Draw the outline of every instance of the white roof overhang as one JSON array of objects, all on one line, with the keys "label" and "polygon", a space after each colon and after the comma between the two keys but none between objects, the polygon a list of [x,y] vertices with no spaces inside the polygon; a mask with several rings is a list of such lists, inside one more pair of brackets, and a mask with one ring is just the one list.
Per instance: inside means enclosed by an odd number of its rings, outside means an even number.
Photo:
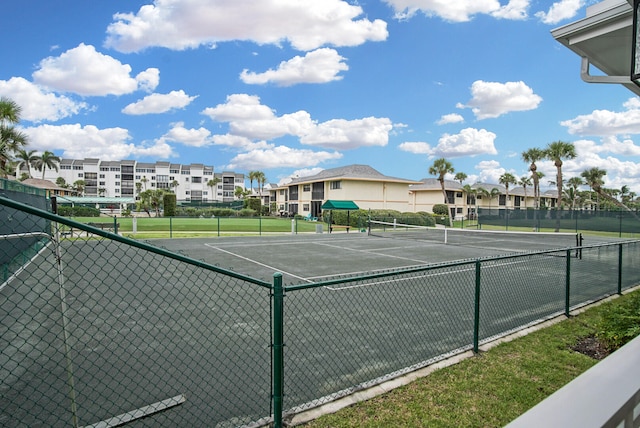
[{"label": "white roof overhang", "polygon": [[[632,6],[633,0],[606,0],[587,8],[587,17],[551,31],[553,37],[582,58],[581,73],[583,80],[594,83],[615,83],[622,84],[637,95],[640,95],[640,88],[631,81],[632,33],[633,10]],[[589,70],[589,65],[593,65],[607,75],[605,76],[590,75]]]}]

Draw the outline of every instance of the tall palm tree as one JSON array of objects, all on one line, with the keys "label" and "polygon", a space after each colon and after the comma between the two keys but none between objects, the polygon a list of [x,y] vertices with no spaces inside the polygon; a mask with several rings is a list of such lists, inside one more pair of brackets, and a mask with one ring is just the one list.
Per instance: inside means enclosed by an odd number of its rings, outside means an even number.
[{"label": "tall palm tree", "polygon": [[29,178],[33,178],[30,172],[32,167],[38,158],[35,154],[38,151],[34,150],[28,151],[24,149],[18,149],[15,154],[15,158],[17,162],[16,167],[16,176],[24,164],[27,168],[27,173]]},{"label": "tall palm tree", "polygon": [[216,189],[218,184],[221,180],[221,179],[217,177],[213,177],[215,178],[208,180],[207,185],[211,190],[212,192],[213,200],[217,200],[217,193],[215,189]]},{"label": "tall palm tree", "polygon": [[531,178],[526,176],[522,176],[518,181],[518,184],[523,187],[524,195],[524,207],[526,210],[527,198],[527,187],[531,185],[532,183]]},{"label": "tall palm tree", "polygon": [[545,158],[545,154],[544,150],[537,148],[531,148],[521,154],[522,160],[525,162],[530,164],[529,169],[532,174],[533,183],[534,187],[534,208],[537,209],[539,208],[540,191],[539,182],[539,174],[537,171],[537,167],[536,163],[544,159]]},{"label": "tall palm tree", "polygon": [[583,181],[581,177],[577,176],[575,176],[567,180],[567,184],[569,185],[572,190],[571,207],[572,210],[575,210],[578,194],[577,190],[579,186],[583,185]]},{"label": "tall palm tree", "polygon": [[[557,171],[556,179],[557,193],[557,211],[562,210],[562,203],[563,181],[562,173],[563,159],[574,159],[576,156],[575,146],[571,143],[560,141],[556,141],[549,144],[545,150],[545,158],[553,161]],[[556,216],[556,226],[555,231],[559,233],[560,227],[561,216],[559,211]]]},{"label": "tall palm tree", "polygon": [[249,180],[250,178],[250,183],[251,193],[253,193],[253,181],[256,180],[258,175],[259,171],[250,171],[248,174]]},{"label": "tall palm tree", "polygon": [[20,122],[21,108],[18,104],[6,97],[0,97],[0,176],[6,177],[12,168],[10,164],[14,153],[23,148],[27,145],[28,139],[24,133],[17,131],[13,126]]},{"label": "tall palm tree", "polygon": [[517,180],[513,174],[506,172],[499,177],[499,183],[504,185],[505,187],[506,198],[505,203],[505,208],[507,208],[508,210],[509,194],[509,185],[512,184],[516,184]]},{"label": "tall palm tree", "polygon": [[607,173],[607,171],[598,167],[594,167],[589,169],[582,172],[581,175],[585,180],[585,181],[596,194],[601,197],[609,201],[617,206],[631,212],[631,209],[621,202],[614,197],[606,193],[603,188],[604,184],[604,180],[603,178]]},{"label": "tall palm tree", "polygon": [[[478,189],[473,188],[468,184],[464,184],[463,189],[464,193],[467,195],[466,202],[467,205],[472,205],[476,207],[477,208],[477,199]],[[466,211],[469,211],[468,207]],[[477,209],[474,211],[477,213]]]},{"label": "tall palm tree", "polygon": [[[429,174],[439,176],[437,178],[440,183],[444,201],[444,204],[448,206],[449,204],[445,188],[445,175],[454,173],[454,169],[452,163],[444,158],[440,158],[435,160],[431,167],[428,169]],[[449,219],[450,227],[452,224],[452,217],[449,213]]]},{"label": "tall palm tree", "polygon": [[48,151],[44,151],[41,155],[37,156],[34,161],[33,165],[38,171],[42,171],[42,179],[44,179],[45,175],[47,169],[55,169],[56,173],[59,170],[58,165],[61,159],[52,152]]}]

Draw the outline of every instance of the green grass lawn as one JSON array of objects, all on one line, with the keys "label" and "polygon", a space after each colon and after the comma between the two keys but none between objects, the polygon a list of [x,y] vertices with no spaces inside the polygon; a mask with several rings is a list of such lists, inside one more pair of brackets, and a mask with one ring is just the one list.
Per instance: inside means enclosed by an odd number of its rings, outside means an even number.
[{"label": "green grass lawn", "polygon": [[[622,297],[592,308],[583,313],[510,342],[506,342],[452,366],[438,370],[428,376],[368,401],[359,403],[333,414],[323,416],[303,426],[308,428],[343,427],[501,427],[507,424],[554,392],[597,363],[598,360],[572,349],[585,338],[603,334],[603,314],[616,313],[616,306],[634,298],[636,307],[640,307],[640,290]],[[635,321],[640,326],[640,310]]]}]

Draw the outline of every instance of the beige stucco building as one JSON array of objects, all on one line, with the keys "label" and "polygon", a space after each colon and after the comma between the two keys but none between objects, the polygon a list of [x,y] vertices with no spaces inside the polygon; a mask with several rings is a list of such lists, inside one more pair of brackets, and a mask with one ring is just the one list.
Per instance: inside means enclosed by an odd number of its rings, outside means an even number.
[{"label": "beige stucco building", "polygon": [[321,213],[321,205],[328,200],[349,200],[355,202],[360,209],[389,209],[401,211],[407,211],[408,186],[420,182],[401,178],[385,176],[370,166],[364,165],[350,165],[326,170],[312,176],[297,178],[286,184],[271,190],[271,202],[275,204],[278,212],[289,215],[296,214],[306,216],[319,217]]}]

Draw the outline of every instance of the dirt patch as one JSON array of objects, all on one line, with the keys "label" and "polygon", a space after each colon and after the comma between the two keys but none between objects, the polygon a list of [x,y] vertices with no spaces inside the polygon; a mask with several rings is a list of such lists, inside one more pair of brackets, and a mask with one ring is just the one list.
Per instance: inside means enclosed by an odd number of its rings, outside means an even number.
[{"label": "dirt patch", "polygon": [[571,347],[572,350],[581,353],[597,360],[601,360],[610,354],[609,350],[607,348],[599,339],[594,336],[590,336],[579,339],[575,345]]}]

